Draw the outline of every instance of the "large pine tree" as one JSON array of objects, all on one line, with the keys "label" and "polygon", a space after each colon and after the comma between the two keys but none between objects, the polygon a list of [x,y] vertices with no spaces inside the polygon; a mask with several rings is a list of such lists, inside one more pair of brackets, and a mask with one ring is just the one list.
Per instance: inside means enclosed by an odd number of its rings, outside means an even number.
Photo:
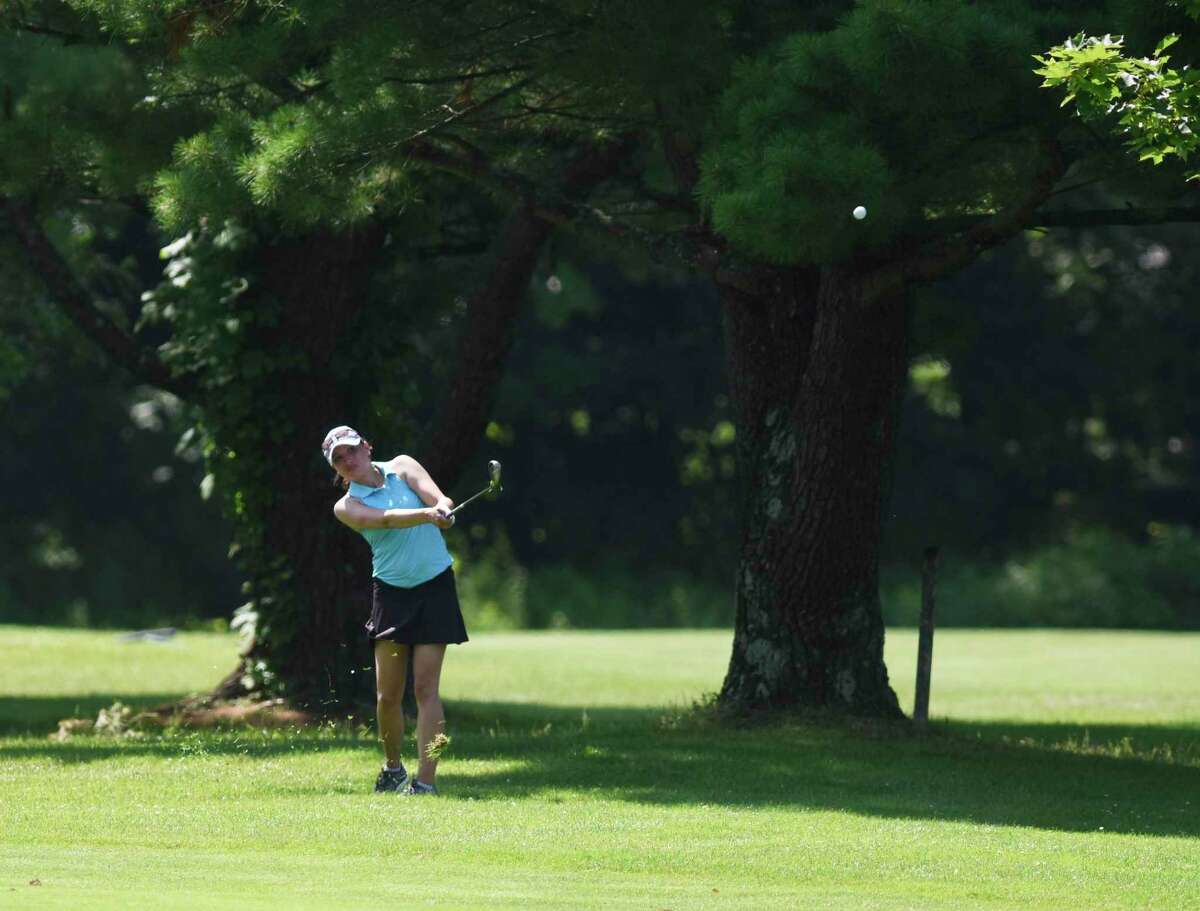
[{"label": "large pine tree", "polygon": [[[202,362],[190,356],[183,326],[170,382],[200,382],[216,430],[211,457],[227,472],[252,550],[262,670],[295,687],[338,677],[344,576],[311,568],[340,565],[304,446],[347,405],[322,379],[398,219],[443,244],[450,210],[475,203],[506,207],[510,216],[490,222],[492,252],[461,348],[463,355],[431,457],[464,450],[479,427],[511,315],[551,228],[604,233],[707,274],[723,303],[744,507],[739,534],[714,545],[739,548],[736,636],[721,701],[736,710],[804,706],[884,716],[900,713],[882,659],[883,633],[877,586],[880,513],[904,365],[912,286],[949,274],[1032,224],[1067,223],[1074,217],[1056,205],[1067,182],[1101,179],[1124,165],[1041,88],[1031,56],[1083,27],[1163,29],[1161,4],[929,0],[795,3],[699,0],[693,3],[565,0],[396,5],[339,0],[187,4],[146,0],[77,0],[19,8],[7,16],[4,148],[9,211],[31,245],[47,215],[77,204],[81,193],[145,200],[165,230],[218,242],[224,225],[246,225],[259,237],[250,293],[227,294],[229,306],[260,327],[246,350],[207,345]],[[255,435],[261,401],[243,403],[212,384],[230,358],[283,347],[302,356],[268,364],[273,398],[285,416],[289,476],[306,479],[284,506],[262,477],[235,469],[265,441]],[[321,617],[302,646],[277,618]],[[133,343],[119,327],[92,326],[115,351]],[[134,346],[121,356],[157,370]]]}]

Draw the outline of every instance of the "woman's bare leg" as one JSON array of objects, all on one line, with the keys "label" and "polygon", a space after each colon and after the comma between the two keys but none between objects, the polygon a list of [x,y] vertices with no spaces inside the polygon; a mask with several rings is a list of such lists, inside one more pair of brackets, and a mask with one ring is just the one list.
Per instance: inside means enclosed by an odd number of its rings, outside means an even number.
[{"label": "woman's bare leg", "polygon": [[437,735],[444,732],[445,723],[444,714],[439,692],[440,676],[446,648],[445,644],[413,645],[413,662],[414,694],[418,709],[417,732],[419,766],[416,780],[426,784],[435,784],[437,758],[428,756],[429,745]]},{"label": "woman's bare leg", "polygon": [[403,699],[409,646],[389,641],[380,640],[375,642],[375,658],[377,701],[377,716],[379,735],[383,745],[387,766],[393,768],[400,766],[404,731]]}]

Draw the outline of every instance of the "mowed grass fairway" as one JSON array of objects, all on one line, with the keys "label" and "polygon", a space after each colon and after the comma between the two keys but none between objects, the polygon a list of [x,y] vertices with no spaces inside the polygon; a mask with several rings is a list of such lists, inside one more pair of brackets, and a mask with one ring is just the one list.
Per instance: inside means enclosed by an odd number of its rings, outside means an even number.
[{"label": "mowed grass fairway", "polygon": [[[443,689],[453,744],[441,763],[439,799],[404,798],[370,793],[380,757],[372,731],[360,726],[273,732],[172,730],[139,738],[84,736],[57,743],[46,736],[63,716],[90,715],[117,700],[143,707],[212,686],[233,664],[236,643],[229,635],[184,634],[165,644],[119,641],[112,633],[0,627],[0,908],[604,908],[653,909],[798,908],[1200,908],[1200,634],[939,631],[935,648],[932,712],[937,722],[928,737],[869,726],[847,729],[795,724],[729,730],[687,718],[679,711],[720,684],[731,640],[727,632],[678,632],[482,634],[448,656]],[[888,666],[905,710],[911,710],[916,634],[900,629],[888,634]]]}]

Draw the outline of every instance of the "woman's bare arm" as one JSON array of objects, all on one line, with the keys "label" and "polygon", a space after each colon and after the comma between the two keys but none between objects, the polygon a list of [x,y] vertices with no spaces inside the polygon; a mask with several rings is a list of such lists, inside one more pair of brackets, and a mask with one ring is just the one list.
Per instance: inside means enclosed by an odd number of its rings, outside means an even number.
[{"label": "woman's bare arm", "polygon": [[444,507],[443,512],[453,507],[453,501],[444,495],[423,466],[410,456],[404,455],[398,455],[391,463],[393,467],[401,476],[409,486],[427,506],[438,508]]},{"label": "woman's bare arm", "polygon": [[346,495],[334,504],[334,514],[343,523],[356,530],[372,528],[405,528],[430,523],[446,528],[450,525],[435,508],[413,509],[378,509],[368,506],[357,498]]}]

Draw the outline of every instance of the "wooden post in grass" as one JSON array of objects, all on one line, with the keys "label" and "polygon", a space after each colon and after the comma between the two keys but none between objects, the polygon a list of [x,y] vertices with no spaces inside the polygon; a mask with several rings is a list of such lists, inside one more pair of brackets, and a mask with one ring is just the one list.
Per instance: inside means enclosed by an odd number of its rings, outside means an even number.
[{"label": "wooden post in grass", "polygon": [[928,724],[928,712],[933,641],[936,573],[940,558],[940,547],[930,546],[925,549],[922,570],[922,598],[919,631],[915,701],[913,718],[915,723],[922,728]]}]

